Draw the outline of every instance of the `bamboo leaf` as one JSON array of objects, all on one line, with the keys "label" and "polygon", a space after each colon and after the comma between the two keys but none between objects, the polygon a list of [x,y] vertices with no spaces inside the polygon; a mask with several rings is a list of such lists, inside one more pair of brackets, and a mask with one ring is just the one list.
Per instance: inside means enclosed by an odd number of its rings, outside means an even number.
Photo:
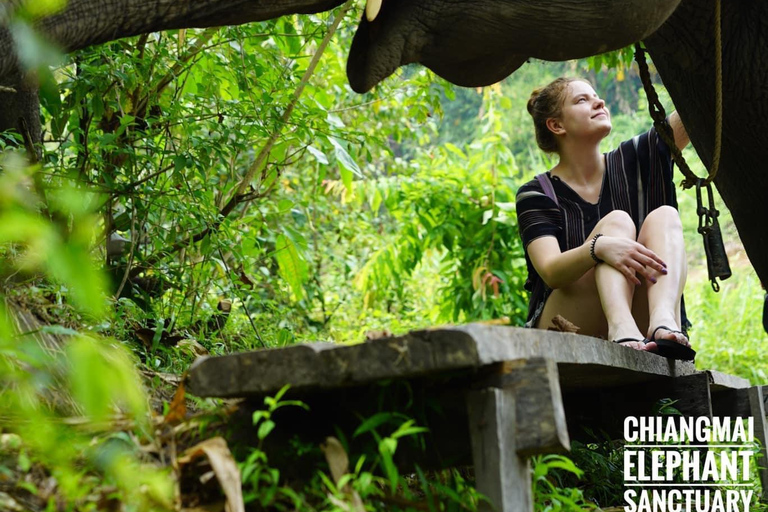
[{"label": "bamboo leaf", "polygon": [[328,165],[329,163],[328,159],[324,153],[318,149],[311,145],[306,147],[310,154],[314,156],[316,160],[322,164]]},{"label": "bamboo leaf", "polygon": [[340,164],[340,167],[352,173],[359,178],[363,178],[363,175],[358,165],[339,141],[332,137],[328,139],[334,147],[337,160]]},{"label": "bamboo leaf", "polygon": [[279,267],[281,277],[287,281],[291,288],[295,300],[298,301],[304,297],[303,285],[306,281],[308,276],[308,267],[303,255],[299,252],[298,247],[292,240],[284,235],[277,236],[275,256]]}]

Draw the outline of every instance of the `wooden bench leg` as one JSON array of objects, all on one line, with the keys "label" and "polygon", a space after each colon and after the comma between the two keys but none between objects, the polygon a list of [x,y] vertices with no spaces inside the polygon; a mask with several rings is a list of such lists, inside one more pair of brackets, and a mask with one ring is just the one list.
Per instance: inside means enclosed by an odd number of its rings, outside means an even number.
[{"label": "wooden bench leg", "polygon": [[478,491],[489,499],[490,503],[482,503],[478,511],[515,512],[533,512],[530,465],[527,458],[519,456],[516,449],[515,406],[515,391],[490,388],[468,393],[468,408],[474,468]]},{"label": "wooden bench leg", "polygon": [[[684,416],[690,416],[699,417],[704,416],[711,419],[713,415],[713,409],[709,374],[706,372],[700,372],[691,375],[673,378],[671,384],[666,391],[667,395],[675,399],[674,407],[680,411]],[[664,391],[660,390],[660,394],[664,395]]]},{"label": "wooden bench leg", "polygon": [[556,363],[539,357],[533,359],[506,362],[495,368],[495,373],[477,383],[479,389],[467,393],[467,405],[474,466],[478,491],[489,499],[489,503],[481,505],[479,511],[514,512],[533,512],[533,503],[530,465],[528,459],[531,455],[570,449]]}]

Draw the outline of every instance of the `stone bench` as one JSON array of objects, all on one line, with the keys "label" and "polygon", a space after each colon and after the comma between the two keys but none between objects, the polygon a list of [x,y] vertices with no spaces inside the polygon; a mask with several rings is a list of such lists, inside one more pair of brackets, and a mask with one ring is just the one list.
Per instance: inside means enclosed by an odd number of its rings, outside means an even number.
[{"label": "stone bench", "polygon": [[[676,399],[675,408],[689,416],[753,416],[764,457],[767,438],[763,389],[741,378],[713,371],[697,371],[692,363],[671,360],[582,335],[479,324],[429,329],[353,345],[317,343],[198,359],[187,374],[187,390],[201,397],[260,397],[272,394],[289,383],[291,396],[309,403],[311,412],[301,411],[292,421],[320,432],[337,428],[353,429],[358,418],[350,412],[366,415],[377,413],[377,404],[394,402],[399,392],[381,393],[383,382],[392,389],[399,383],[407,386],[403,403],[422,414],[421,422],[430,428],[430,448],[423,454],[407,454],[403,460],[436,467],[473,463],[478,489],[496,510],[507,512],[533,511],[529,459],[532,455],[569,450],[570,441],[584,436],[584,427],[600,428],[615,438],[621,438],[623,419],[628,416],[647,416],[653,404],[663,397]],[[768,481],[765,469],[760,473],[764,490]]]}]

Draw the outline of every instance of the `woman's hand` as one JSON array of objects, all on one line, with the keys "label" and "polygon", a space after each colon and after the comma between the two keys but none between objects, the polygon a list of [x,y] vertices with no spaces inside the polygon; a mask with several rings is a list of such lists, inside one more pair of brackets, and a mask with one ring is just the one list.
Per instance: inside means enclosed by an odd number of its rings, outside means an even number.
[{"label": "woman's hand", "polygon": [[597,239],[594,246],[594,252],[597,257],[621,272],[631,282],[637,285],[642,284],[636,274],[639,274],[652,283],[656,283],[656,278],[653,274],[652,269],[663,274],[667,273],[666,265],[655,253],[636,241],[621,237],[613,237],[604,235]]}]

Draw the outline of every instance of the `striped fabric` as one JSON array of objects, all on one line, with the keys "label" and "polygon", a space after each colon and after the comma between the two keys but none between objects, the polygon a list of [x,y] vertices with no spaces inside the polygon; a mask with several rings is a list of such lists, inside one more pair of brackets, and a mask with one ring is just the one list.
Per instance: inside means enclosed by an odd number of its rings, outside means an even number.
[{"label": "striped fabric", "polygon": [[525,248],[528,273],[527,290],[531,292],[527,326],[534,326],[551,291],[536,272],[527,253],[527,246],[531,241],[544,236],[556,237],[563,252],[581,245],[600,219],[613,210],[624,210],[631,216],[638,231],[647,214],[659,206],[666,205],[677,206],[673,177],[673,165],[668,147],[653,129],[620,144],[618,148],[604,155],[606,166],[601,193],[597,204],[591,204],[583,199],[565,183],[548,172],[560,206],[545,194],[539,182],[535,179],[522,186],[517,192],[516,205],[519,230]]}]

